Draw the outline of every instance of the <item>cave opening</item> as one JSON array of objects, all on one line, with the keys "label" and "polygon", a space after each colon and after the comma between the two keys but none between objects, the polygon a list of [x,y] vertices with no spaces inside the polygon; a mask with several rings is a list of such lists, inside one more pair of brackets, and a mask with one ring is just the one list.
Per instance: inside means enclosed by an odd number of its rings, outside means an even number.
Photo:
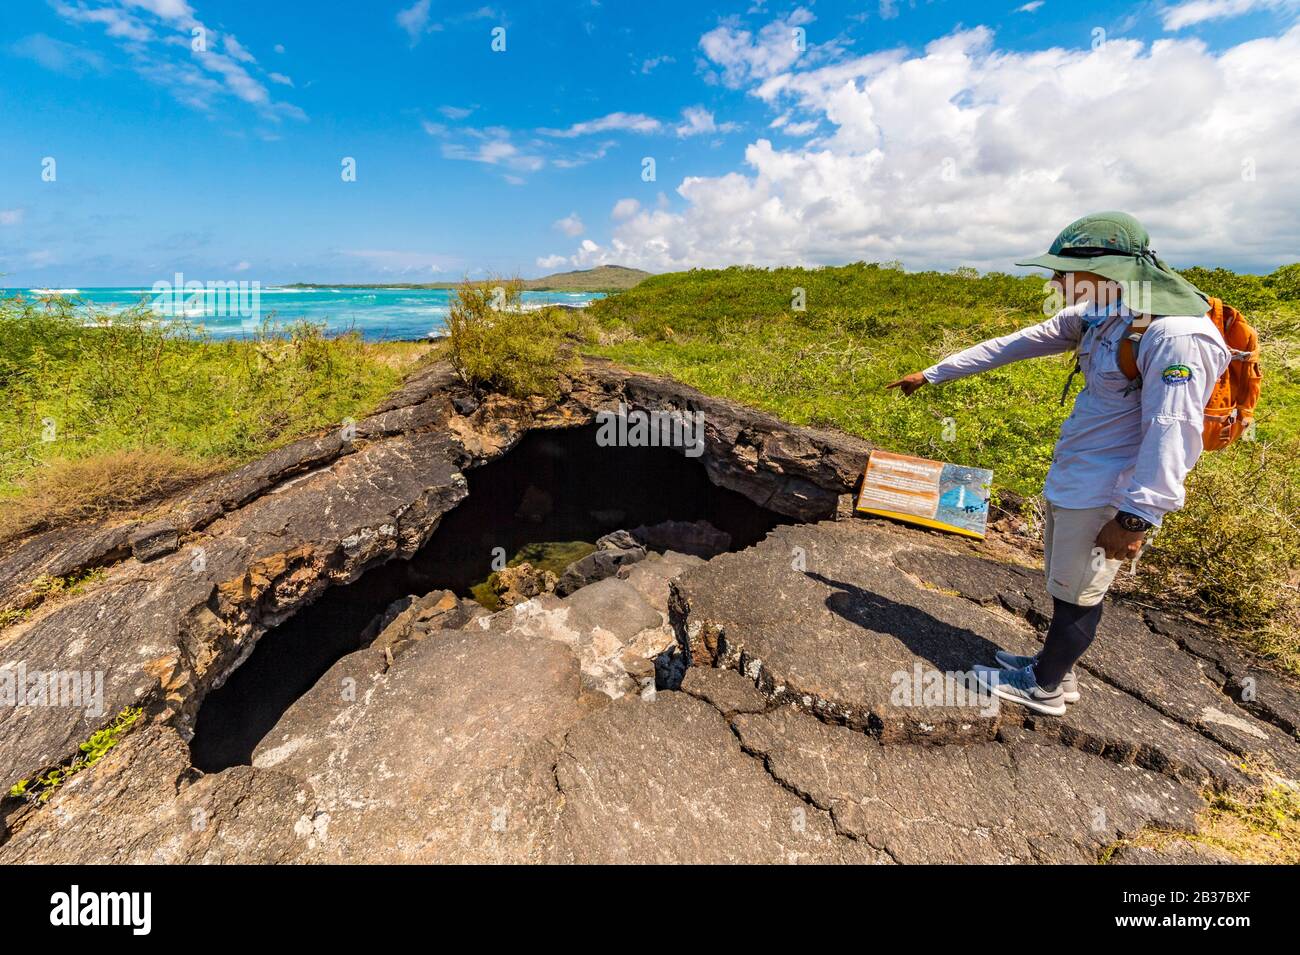
[{"label": "cave opening", "polygon": [[701,460],[664,447],[614,447],[598,445],[596,424],[574,428],[530,431],[513,449],[492,462],[465,471],[469,496],[445,515],[425,546],[408,560],[395,560],[371,569],[351,584],[331,588],[288,620],[263,634],[246,660],[205,698],[198,712],[190,748],[193,766],[206,773],[250,763],[253,750],[294,701],[307,692],[341,657],[365,646],[367,626],[398,598],[446,589],[466,598],[491,570],[494,554],[514,555],[528,543],[567,541],[593,542],[608,532],[675,521],[705,520],[731,536],[731,551],[753,546],[777,525],[791,520],[709,480]]}]

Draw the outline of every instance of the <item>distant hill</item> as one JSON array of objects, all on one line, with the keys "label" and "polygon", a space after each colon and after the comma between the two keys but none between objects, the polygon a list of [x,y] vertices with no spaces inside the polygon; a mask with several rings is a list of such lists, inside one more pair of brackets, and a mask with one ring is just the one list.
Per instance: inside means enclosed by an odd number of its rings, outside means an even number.
[{"label": "distant hill", "polygon": [[635,268],[613,265],[609,265],[586,270],[579,270],[553,274],[536,279],[525,280],[524,287],[528,290],[559,290],[614,291],[632,288],[652,274]]},{"label": "distant hill", "polygon": [[[523,279],[523,289],[533,291],[577,291],[610,292],[630,289],[649,277],[652,273],[628,267],[609,265],[586,270],[579,270],[553,274],[534,279]],[[359,284],[322,283],[292,283],[285,288],[326,288],[345,289],[368,288],[431,289],[453,289],[460,283],[454,282],[432,283],[404,283],[379,282]]]}]

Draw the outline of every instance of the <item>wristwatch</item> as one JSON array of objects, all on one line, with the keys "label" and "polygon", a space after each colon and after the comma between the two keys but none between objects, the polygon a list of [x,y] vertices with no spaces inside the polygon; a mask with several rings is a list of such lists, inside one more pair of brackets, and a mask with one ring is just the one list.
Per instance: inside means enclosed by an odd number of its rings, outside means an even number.
[{"label": "wristwatch", "polygon": [[1144,532],[1153,526],[1152,523],[1137,515],[1124,511],[1118,511],[1115,516],[1116,522],[1124,529],[1131,532]]}]

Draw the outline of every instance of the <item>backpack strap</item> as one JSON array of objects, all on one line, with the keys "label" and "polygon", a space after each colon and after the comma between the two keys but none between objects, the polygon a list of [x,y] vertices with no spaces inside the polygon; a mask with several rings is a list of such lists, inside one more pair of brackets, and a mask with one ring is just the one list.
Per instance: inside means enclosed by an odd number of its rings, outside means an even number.
[{"label": "backpack strap", "polygon": [[1149,314],[1136,317],[1130,324],[1119,344],[1117,354],[1117,362],[1121,371],[1133,384],[1134,389],[1141,387],[1141,377],[1138,362],[1138,355],[1141,338],[1150,327],[1152,318]]},{"label": "backpack strap", "polygon": [[1064,406],[1068,397],[1071,385],[1074,378],[1081,370],[1081,366],[1078,357],[1078,353],[1076,350],[1074,365],[1065,382],[1059,403],[1060,406]]}]

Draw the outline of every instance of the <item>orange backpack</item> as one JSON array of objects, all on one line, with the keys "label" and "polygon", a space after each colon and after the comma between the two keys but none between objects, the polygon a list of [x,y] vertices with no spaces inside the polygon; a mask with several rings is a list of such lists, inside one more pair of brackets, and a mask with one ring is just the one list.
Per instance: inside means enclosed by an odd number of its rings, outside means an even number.
[{"label": "orange backpack", "polygon": [[[1220,450],[1235,442],[1252,424],[1261,388],[1260,352],[1257,332],[1236,309],[1215,298],[1208,298],[1210,308],[1208,314],[1232,355],[1230,362],[1216,382],[1206,405],[1202,447],[1207,451]],[[1138,380],[1137,352],[1139,339],[1149,325],[1149,318],[1146,323],[1134,322],[1125,338],[1121,341],[1118,358],[1119,367],[1132,382]]]}]

